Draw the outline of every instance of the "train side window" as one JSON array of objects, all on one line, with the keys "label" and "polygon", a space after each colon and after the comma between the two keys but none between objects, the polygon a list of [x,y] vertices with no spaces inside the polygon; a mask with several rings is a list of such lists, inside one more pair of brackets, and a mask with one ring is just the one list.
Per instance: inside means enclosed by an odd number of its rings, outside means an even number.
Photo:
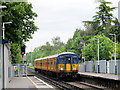
[{"label": "train side window", "polygon": [[71,58],[67,58],[67,64],[70,64],[71,62]]},{"label": "train side window", "polygon": [[63,64],[64,64],[64,58],[60,58],[60,63]]},{"label": "train side window", "polygon": [[55,62],[55,61],[54,57],[53,60],[53,66]]},{"label": "train side window", "polygon": [[54,66],[56,63],[56,57],[54,60]]},{"label": "train side window", "polygon": [[51,66],[53,63],[53,59],[51,59]]},{"label": "train side window", "polygon": [[49,58],[48,60],[48,66],[49,64]]},{"label": "train side window", "polygon": [[72,63],[76,64],[77,62],[77,58],[73,58]]}]

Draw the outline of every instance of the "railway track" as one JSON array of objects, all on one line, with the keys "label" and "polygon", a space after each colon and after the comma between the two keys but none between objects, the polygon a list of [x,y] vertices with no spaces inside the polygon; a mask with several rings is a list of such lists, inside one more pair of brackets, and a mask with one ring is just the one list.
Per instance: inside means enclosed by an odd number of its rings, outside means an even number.
[{"label": "railway track", "polygon": [[76,82],[77,81],[69,82],[63,81],[59,80],[59,81],[51,77],[47,77],[43,75],[39,74],[41,73],[37,73],[32,69],[28,68],[28,73],[31,73],[28,75],[34,75],[43,80],[46,82],[47,82],[51,84],[59,89],[70,90],[99,90],[97,89],[102,90],[104,90],[106,88],[98,86],[90,84],[83,82],[78,81]]}]

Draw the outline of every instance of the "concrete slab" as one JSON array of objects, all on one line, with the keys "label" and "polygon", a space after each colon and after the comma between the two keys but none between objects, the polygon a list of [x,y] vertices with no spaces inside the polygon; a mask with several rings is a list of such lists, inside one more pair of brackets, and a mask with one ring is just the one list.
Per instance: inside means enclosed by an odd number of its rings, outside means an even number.
[{"label": "concrete slab", "polygon": [[15,88],[20,89],[18,88],[25,89],[30,89],[34,90],[32,89],[37,90],[42,89],[55,90],[53,87],[42,80],[38,78],[35,76],[27,77],[29,76],[25,77],[12,77],[12,78],[9,84],[8,85],[9,87],[7,88],[11,89],[9,88],[13,89],[17,89]]},{"label": "concrete slab", "polygon": [[12,77],[12,78],[9,84],[8,83],[8,88],[36,88],[36,86],[26,77]]},{"label": "concrete slab", "polygon": [[103,78],[116,80],[120,80],[119,77],[119,75],[109,74],[96,73],[88,72],[78,72],[78,74],[90,76]]}]

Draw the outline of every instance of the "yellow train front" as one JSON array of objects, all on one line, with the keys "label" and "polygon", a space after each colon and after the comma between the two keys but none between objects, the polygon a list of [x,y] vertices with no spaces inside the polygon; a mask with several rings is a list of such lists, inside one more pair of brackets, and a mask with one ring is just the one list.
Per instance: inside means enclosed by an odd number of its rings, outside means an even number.
[{"label": "yellow train front", "polygon": [[78,55],[77,55],[73,53],[64,53],[66,54],[62,54],[58,56],[57,61],[58,77],[64,77],[68,76],[77,77],[78,67]]}]

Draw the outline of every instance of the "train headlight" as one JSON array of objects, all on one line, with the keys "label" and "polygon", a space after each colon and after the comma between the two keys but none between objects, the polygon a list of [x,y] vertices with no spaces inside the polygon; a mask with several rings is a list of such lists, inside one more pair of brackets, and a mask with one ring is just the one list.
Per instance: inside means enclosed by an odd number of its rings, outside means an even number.
[{"label": "train headlight", "polygon": [[63,70],[63,68],[60,69]]},{"label": "train headlight", "polygon": [[73,70],[76,70],[76,68],[73,68]]}]

